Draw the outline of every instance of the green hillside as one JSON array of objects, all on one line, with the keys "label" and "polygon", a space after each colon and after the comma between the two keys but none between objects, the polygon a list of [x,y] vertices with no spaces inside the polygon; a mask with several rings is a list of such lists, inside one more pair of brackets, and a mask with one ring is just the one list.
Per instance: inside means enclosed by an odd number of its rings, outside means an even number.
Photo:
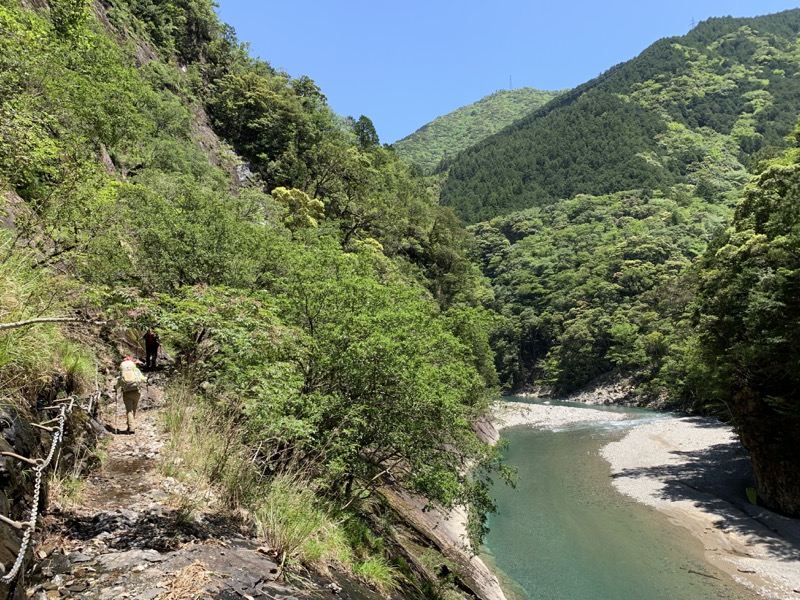
[{"label": "green hillside", "polygon": [[442,204],[453,206],[464,220],[474,222],[527,207],[541,206],[582,193],[594,194],[633,189],[668,190],[673,184],[690,183],[705,199],[739,189],[747,179],[746,168],[761,157],[773,156],[787,146],[784,138],[791,130],[800,111],[800,57],[795,50],[800,26],[800,9],[752,19],[721,18],[704,21],[686,36],[660,40],[633,59],[566,94],[494,136],[471,147],[448,163],[449,171],[441,193]]},{"label": "green hillside", "polygon": [[[674,399],[689,395],[683,361],[693,350],[682,346],[688,337],[684,313],[695,294],[690,269],[716,231],[722,229],[748,182],[772,157],[781,155],[800,116],[800,56],[797,52],[800,9],[753,19],[720,18],[701,23],[688,36],[658,41],[634,59],[573,90],[453,159],[442,192],[442,202],[451,204],[466,221],[488,220],[471,227],[478,240],[477,256],[495,291],[495,309],[507,319],[495,335],[496,363],[505,387],[513,390],[544,383],[568,393],[606,373],[636,373],[642,387],[656,396],[663,393]],[[661,340],[645,352],[647,336]],[[629,341],[617,339],[625,331]]]},{"label": "green hillside", "polygon": [[455,155],[469,147],[486,138],[547,103],[562,92],[544,91],[524,87],[511,90],[500,90],[470,105],[462,107],[446,115],[438,117],[412,134],[394,143],[393,146],[399,155],[407,161],[417,166],[425,173],[431,173],[442,160]]},{"label": "green hillside", "polygon": [[[270,531],[269,546],[283,566],[304,565],[324,573],[333,564],[384,592],[433,584],[438,568],[414,574],[389,567],[397,541],[383,539],[384,512],[377,489],[389,483],[441,507],[470,506],[470,537],[477,545],[484,531],[484,514],[493,507],[486,482],[464,472],[465,461],[497,472],[500,452],[479,439],[471,426],[486,410],[497,383],[487,339],[488,315],[478,301],[487,291],[466,255],[469,237],[408,166],[379,144],[369,118],[345,118],[332,112],[321,90],[307,76],[294,77],[252,57],[216,15],[212,0],[59,0],[28,2],[0,0],[0,198],[3,202],[0,323],[34,322],[5,332],[0,353],[0,389],[4,409],[27,413],[40,399],[85,390],[97,364],[119,363],[113,340],[138,339],[146,328],[154,326],[174,363],[168,395],[185,403],[193,437],[210,442],[195,473],[176,468],[175,477],[203,477],[232,510],[247,509],[253,530]],[[63,317],[109,323],[102,333],[78,325],[66,330],[40,318]]]},{"label": "green hillside", "polygon": [[[642,398],[721,415],[736,424],[757,468],[759,502],[798,517],[800,313],[800,158],[796,146],[800,136],[800,9],[756,19],[711,18],[685,36],[658,41],[636,58],[531,111],[510,92],[497,94],[464,113],[423,146],[431,162],[441,157],[442,196],[399,152],[381,145],[369,118],[337,115],[316,83],[253,57],[206,0],[0,0],[0,288],[0,393],[9,422],[34,411],[38,401],[85,391],[102,366],[118,364],[123,343],[153,326],[169,354],[167,425],[197,441],[191,466],[168,447],[170,476],[213,487],[227,509],[260,535],[282,569],[342,570],[388,597],[474,597],[458,565],[444,560],[394,510],[388,489],[417,495],[420,507],[467,508],[469,542],[477,550],[485,532],[492,479],[513,479],[502,463],[502,448],[488,444],[476,431],[500,387],[515,391],[542,384],[555,393],[568,393],[603,376],[629,379]],[[500,124],[512,104],[527,116]],[[7,518],[29,518],[14,504]]]},{"label": "green hillside", "polygon": [[552,393],[565,394],[604,382],[625,380],[643,401],[716,414],[733,422],[750,453],[759,485],[759,500],[785,513],[799,516],[800,463],[797,441],[800,400],[796,385],[800,316],[796,302],[800,268],[794,248],[798,229],[798,150],[798,118],[800,114],[800,9],[754,19],[712,18],[684,37],[660,40],[637,57],[566,94],[451,160],[440,196],[470,225],[478,245],[474,254],[494,290],[492,305],[499,316],[491,341],[503,387],[515,391],[542,386]]},{"label": "green hillside", "polygon": [[503,317],[494,339],[499,370],[505,387],[516,390],[544,384],[558,392],[570,392],[607,373],[635,374],[642,386],[641,392],[660,393],[662,385],[674,379],[665,371],[676,367],[671,353],[677,352],[687,338],[687,328],[680,317],[691,297],[691,288],[675,293],[688,268],[730,216],[730,206],[715,204],[689,194],[688,185],[681,195],[646,194],[641,192],[623,192],[600,196],[580,195],[570,199],[492,219],[471,227],[478,241],[478,256],[495,290],[496,309]]}]

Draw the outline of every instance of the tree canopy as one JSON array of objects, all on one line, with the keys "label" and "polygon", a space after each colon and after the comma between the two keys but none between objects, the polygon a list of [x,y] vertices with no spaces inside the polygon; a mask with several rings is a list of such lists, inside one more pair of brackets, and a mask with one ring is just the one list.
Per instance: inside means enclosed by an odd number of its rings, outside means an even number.
[{"label": "tree canopy", "polygon": [[769,164],[746,189],[744,198],[737,208],[731,226],[716,240],[702,260],[700,286],[694,314],[699,333],[703,359],[715,383],[709,391],[728,403],[744,444],[750,451],[761,495],[766,503],[786,514],[800,516],[800,408],[798,358],[800,354],[800,263],[796,254],[800,237],[800,156],[795,148],[782,158]]}]

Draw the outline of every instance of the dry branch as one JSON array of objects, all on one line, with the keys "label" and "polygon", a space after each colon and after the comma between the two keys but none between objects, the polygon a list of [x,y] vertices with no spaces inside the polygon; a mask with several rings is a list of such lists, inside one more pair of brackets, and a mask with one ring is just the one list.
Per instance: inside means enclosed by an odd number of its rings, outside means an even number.
[{"label": "dry branch", "polygon": [[106,322],[88,320],[83,318],[75,317],[41,317],[43,318],[38,318],[15,322],[0,324],[0,331],[27,326],[40,323],[65,322],[80,322],[98,325],[102,325]]}]

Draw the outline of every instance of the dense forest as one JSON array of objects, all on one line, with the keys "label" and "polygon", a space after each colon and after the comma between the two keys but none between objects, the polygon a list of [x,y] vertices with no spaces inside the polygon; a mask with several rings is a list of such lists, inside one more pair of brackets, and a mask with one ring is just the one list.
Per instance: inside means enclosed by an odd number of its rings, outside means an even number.
[{"label": "dense forest", "polygon": [[659,40],[638,57],[561,96],[502,131],[442,163],[442,203],[452,205],[476,237],[475,256],[495,291],[491,305],[499,316],[491,341],[502,386],[507,390],[546,389],[561,395],[611,380],[627,379],[642,401],[716,414],[735,424],[753,457],[762,496],[773,506],[796,516],[800,465],[797,419],[800,408],[788,362],[797,360],[793,307],[794,265],[786,249],[796,224],[793,186],[800,64],[797,53],[800,9],[753,19],[720,18],[701,23],[685,37]]},{"label": "dense forest", "polygon": [[800,83],[795,75],[799,61],[794,47],[800,22],[800,11],[794,10],[755,19],[721,18],[702,22],[685,37],[662,39],[630,61],[609,69],[606,73],[557,98],[500,133],[468,149],[444,164],[448,172],[442,191],[442,203],[453,206],[461,217],[472,223],[523,208],[542,206],[580,193],[602,194],[629,189],[669,190],[673,184],[686,183],[698,186],[697,194],[709,200],[741,186],[747,178],[746,169],[763,158],[774,156],[787,146],[784,137],[791,132],[800,109]]},{"label": "dense forest", "polygon": [[623,192],[602,196],[582,195],[541,208],[529,209],[473,226],[482,267],[494,285],[496,309],[502,318],[494,337],[498,367],[505,389],[518,390],[541,384],[562,393],[572,391],[609,372],[634,373],[640,379],[640,393],[656,396],[674,389],[678,380],[676,371],[683,363],[674,354],[686,350],[686,323],[681,319],[690,296],[676,292],[687,276],[686,271],[725,220],[730,210],[687,194],[679,199],[639,192]]},{"label": "dense forest", "polygon": [[[492,116],[463,114],[437,134],[436,150],[385,147],[368,116],[337,116],[311,78],[287,74],[256,58],[216,16],[212,0],[0,0],[0,191],[3,201],[1,322],[65,315],[113,323],[113,335],[132,335],[154,326],[176,361],[169,395],[187,403],[192,438],[203,441],[204,471],[232,509],[243,507],[264,522],[275,504],[308,527],[300,540],[284,541],[283,554],[306,565],[337,565],[388,591],[408,574],[392,558],[380,487],[387,483],[416,493],[435,506],[468,505],[471,542],[479,544],[492,503],[487,478],[510,477],[497,449],[480,440],[473,428],[499,389],[518,391],[539,385],[559,395],[606,377],[628,377],[642,398],[731,419],[752,455],[761,499],[786,514],[800,515],[800,402],[796,390],[798,343],[798,117],[800,113],[800,9],[757,19],[710,19],[683,37],[658,41],[636,58],[548,102],[505,127],[507,93],[486,100]],[[0,351],[0,386],[5,405],[25,414],[56,375],[70,391],[86,389],[104,348],[100,339],[52,324],[4,331]],[[487,120],[502,130],[467,149],[463,132]],[[433,180],[420,173],[445,151]]]},{"label": "dense forest", "polygon": [[462,151],[506,127],[547,103],[562,92],[545,91],[525,87],[498,91],[478,101],[435,119],[408,136],[391,144],[401,158],[420,168],[423,173],[428,174],[432,173],[442,160],[447,160]]},{"label": "dense forest", "polygon": [[[375,492],[388,481],[439,506],[469,505],[471,539],[480,541],[486,511],[492,508],[484,478],[471,476],[463,466],[473,464],[488,476],[499,471],[498,450],[479,440],[471,425],[486,411],[497,381],[487,337],[489,314],[479,301],[489,291],[467,256],[468,236],[448,209],[439,206],[423,181],[380,143],[370,119],[337,116],[311,78],[293,77],[253,58],[215,14],[212,0],[0,1],[0,187],[4,201],[2,322],[67,314],[111,321],[122,336],[154,326],[176,361],[179,374],[168,394],[193,404],[193,439],[204,440],[206,472],[233,509],[244,505],[257,520],[277,498],[287,516],[312,524],[300,541],[274,543],[294,560],[322,565],[333,563],[389,590],[401,577],[379,535],[363,533],[381,508]],[[69,389],[81,391],[91,381],[101,345],[48,324],[4,332],[0,368],[4,404],[26,412],[57,371],[69,379]]]}]

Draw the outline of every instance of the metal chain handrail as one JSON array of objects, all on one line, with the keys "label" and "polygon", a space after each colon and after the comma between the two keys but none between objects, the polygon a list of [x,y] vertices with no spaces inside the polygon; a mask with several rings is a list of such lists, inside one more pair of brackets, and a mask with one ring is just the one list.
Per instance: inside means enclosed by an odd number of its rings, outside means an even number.
[{"label": "metal chain handrail", "polygon": [[[35,476],[34,493],[32,501],[31,513],[29,519],[20,523],[5,518],[1,520],[13,526],[24,528],[23,536],[18,554],[12,569],[0,579],[1,583],[7,584],[11,583],[18,573],[21,567],[35,528],[38,517],[38,511],[42,480],[44,472],[51,462],[55,454],[56,448],[63,438],[66,416],[75,406],[76,398],[73,396],[64,400],[60,407],[60,413],[58,417],[58,428],[54,431],[49,452],[45,459],[36,459],[34,468]],[[99,399],[101,394],[98,389],[88,397],[89,402],[88,409],[81,407],[91,415],[92,404]],[[29,462],[31,460],[8,453],[4,453]],[[48,423],[54,420],[50,419]]]}]

